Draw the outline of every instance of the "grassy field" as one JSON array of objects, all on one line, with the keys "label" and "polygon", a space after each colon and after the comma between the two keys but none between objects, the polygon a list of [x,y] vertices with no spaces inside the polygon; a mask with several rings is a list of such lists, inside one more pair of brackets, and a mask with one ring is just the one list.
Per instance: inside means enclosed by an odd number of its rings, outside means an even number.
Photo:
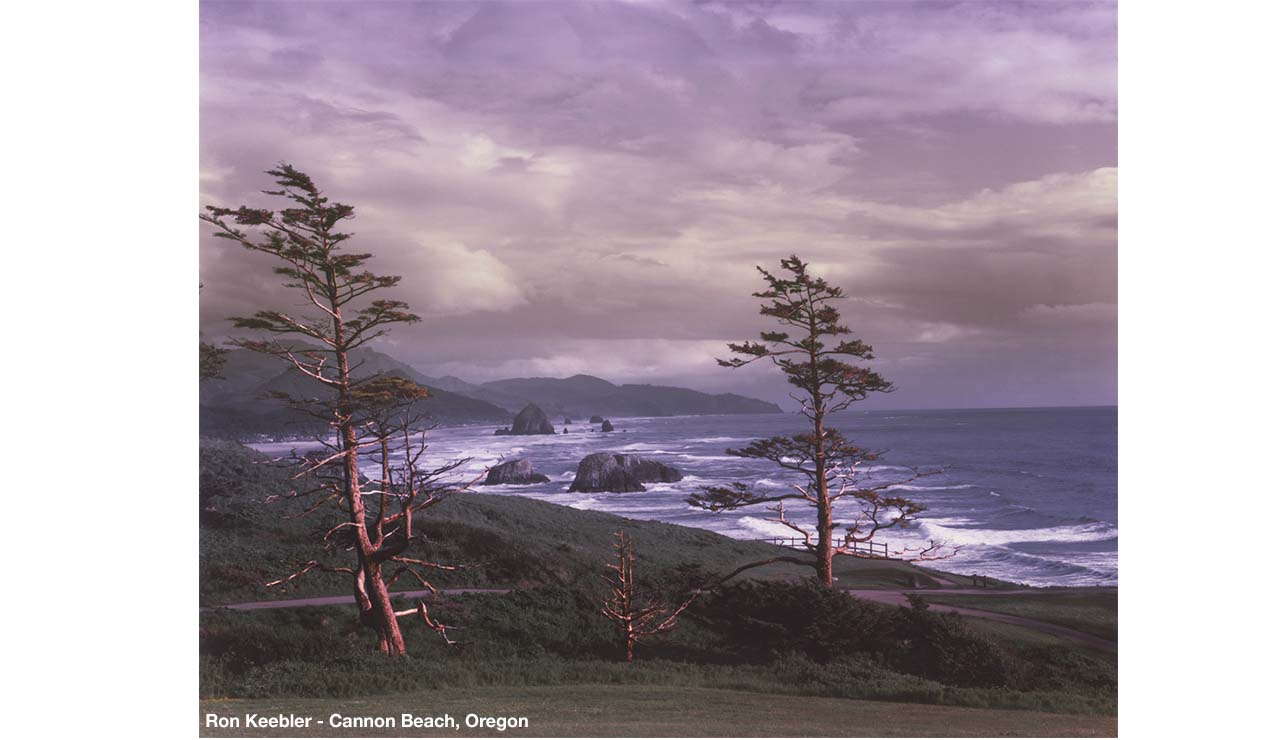
[{"label": "grassy field", "polygon": [[[702,530],[634,520],[516,497],[464,493],[421,514],[414,527],[428,535],[409,555],[470,566],[440,575],[437,586],[501,586],[510,593],[440,596],[429,599],[433,616],[455,626],[466,649],[456,653],[428,631],[405,625],[408,657],[392,665],[372,651],[370,634],[350,607],[330,606],[248,611],[213,609],[200,614],[200,690],[204,712],[286,711],[362,715],[390,712],[524,714],[536,723],[518,733],[540,735],[1114,735],[1117,657],[1029,628],[875,603],[817,587],[803,578],[812,572],[791,564],[769,566],[698,598],[673,633],[639,644],[635,664],[621,663],[614,629],[600,614],[603,565],[612,553],[614,531],[624,527],[634,539],[640,576],[652,590],[677,592],[749,562],[790,553],[765,543],[735,540]],[[237,444],[210,442],[201,445],[201,602],[206,605],[349,593],[347,577],[311,574],[282,589],[265,590],[260,584],[319,554],[315,536],[333,524],[324,518],[285,519],[301,502],[262,505],[267,496],[289,491],[288,476]],[[1080,590],[1000,594],[1014,585],[992,582],[992,589],[964,605],[1114,633],[1115,598]],[[838,558],[835,569],[839,587],[900,589],[931,584],[965,586],[969,579],[894,561]],[[929,594],[940,603],[953,595]]]},{"label": "grassy field", "polygon": [[1106,737],[1117,735],[1116,717],[1069,715],[1039,712],[930,706],[817,697],[771,696],[742,691],[685,687],[572,685],[551,687],[469,688],[383,696],[354,700],[291,699],[287,700],[208,700],[200,702],[201,735],[212,737],[259,736],[499,736],[497,729],[373,729],[343,730],[326,726],[288,730],[204,729],[204,713],[243,717],[247,713],[296,714],[326,721],[333,712],[352,717],[396,716],[408,712],[423,716],[452,715],[461,726],[467,713],[496,717],[527,717],[529,727],[505,731],[508,736],[684,736],[971,737],[1017,736],[1026,737]]},{"label": "grassy field", "polygon": [[922,594],[928,602],[991,611],[1029,618],[1065,626],[1114,641],[1117,637],[1118,593],[1113,589],[1047,589],[1043,592],[996,595]]}]

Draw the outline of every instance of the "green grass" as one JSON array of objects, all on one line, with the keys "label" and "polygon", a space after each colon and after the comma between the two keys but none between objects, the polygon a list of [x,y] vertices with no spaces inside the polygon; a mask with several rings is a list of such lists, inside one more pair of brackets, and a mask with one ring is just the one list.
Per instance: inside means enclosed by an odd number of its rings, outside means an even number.
[{"label": "green grass", "polygon": [[921,594],[930,603],[978,609],[1034,619],[1068,627],[1113,641],[1117,640],[1117,592],[1112,589],[1047,589],[1042,593],[1037,592],[1001,595]]},{"label": "green grass", "polygon": [[353,700],[208,700],[200,702],[201,735],[213,737],[240,736],[496,736],[496,730],[339,730],[317,726],[309,730],[205,730],[202,723],[206,711],[236,717],[252,711],[264,714],[291,713],[326,721],[333,712],[349,716],[396,716],[408,711],[423,716],[452,715],[461,726],[467,713],[498,717],[527,717],[530,726],[504,733],[519,736],[668,737],[672,736],[959,737],[975,736],[1068,737],[1105,737],[1117,735],[1116,718],[1036,712],[932,706],[907,706],[893,703],[832,698],[771,695],[736,690],[659,686],[577,684],[565,686],[454,688]]},{"label": "green grass", "polygon": [[[762,693],[852,698],[977,707],[1103,714],[1115,712],[1115,656],[1090,654],[1056,638],[1027,641],[1015,634],[974,632],[956,615],[913,615],[907,610],[832,596],[849,602],[847,610],[820,609],[785,595],[811,593],[793,587],[771,600],[773,586],[729,593],[687,613],[676,632],[640,644],[635,665],[619,663],[617,641],[610,624],[596,613],[597,601],[588,591],[554,588],[499,594],[446,597],[429,602],[433,616],[463,628],[454,636],[467,642],[462,652],[454,652],[418,625],[404,625],[410,657],[392,668],[371,650],[370,636],[357,623],[351,607],[311,607],[250,612],[218,611],[201,614],[201,696],[206,697],[363,697],[398,691],[471,687],[591,684],[635,684],[748,690]],[[901,639],[921,641],[926,653],[897,648]],[[929,655],[953,655],[952,666],[938,666]],[[967,636],[971,633],[990,637],[989,644]],[[924,620],[920,627],[908,629],[916,616]],[[814,653],[811,638],[823,649]]]},{"label": "green grass", "polygon": [[[454,626],[467,648],[456,653],[410,619],[403,624],[410,657],[391,665],[373,651],[369,631],[358,624],[352,607],[309,607],[247,612],[216,610],[200,614],[201,695],[205,700],[245,699],[245,706],[310,702],[313,707],[392,706],[398,696],[455,697],[465,715],[467,697],[509,698],[535,709],[558,706],[532,734],[621,734],[588,725],[597,705],[614,707],[605,715],[627,734],[691,734],[702,730],[667,723],[670,713],[647,711],[625,696],[703,696],[717,709],[703,719],[720,734],[750,734],[743,726],[729,729],[742,703],[787,708],[760,720],[765,734],[789,734],[792,727],[779,717],[792,716],[796,734],[956,734],[937,707],[1022,710],[1013,725],[981,724],[974,734],[1036,734],[1031,712],[1104,716],[1044,732],[1072,734],[1071,727],[1114,728],[1116,659],[1039,632],[997,623],[873,604],[798,584],[812,571],[786,563],[759,569],[730,587],[700,598],[674,633],[640,644],[635,665],[619,664],[613,627],[599,615],[603,565],[612,553],[614,531],[624,527],[633,537],[639,574],[660,590],[723,573],[751,561],[793,553],[764,543],[734,540],[707,531],[613,516],[515,497],[465,493],[422,513],[414,526],[428,538],[409,555],[471,567],[437,574],[436,586],[501,586],[515,589],[506,594],[446,597],[430,600],[431,614]],[[261,499],[289,490],[288,472],[272,468],[238,444],[201,444],[201,599],[204,605],[350,593],[349,577],[311,573],[284,589],[264,590],[261,583],[292,571],[292,564],[321,556],[316,535],[333,525],[333,514],[285,520],[303,507],[296,500],[265,506]],[[933,580],[964,586],[968,579],[899,562],[838,558],[834,572],[844,588],[904,588]],[[1107,601],[1032,594],[1033,603],[1049,609],[1058,598],[1070,619],[1105,624]],[[850,701],[911,703],[858,709],[886,719],[883,725],[838,726],[836,708],[853,706]],[[994,611],[1016,608],[1020,594],[978,596],[971,606]],[[753,692],[756,696],[715,704],[705,692]],[[833,715],[806,713],[798,708],[805,702],[832,701]],[[935,724],[917,728],[902,718],[934,717]],[[696,717],[697,702],[674,716]],[[1053,621],[1041,613],[1023,615]]]}]

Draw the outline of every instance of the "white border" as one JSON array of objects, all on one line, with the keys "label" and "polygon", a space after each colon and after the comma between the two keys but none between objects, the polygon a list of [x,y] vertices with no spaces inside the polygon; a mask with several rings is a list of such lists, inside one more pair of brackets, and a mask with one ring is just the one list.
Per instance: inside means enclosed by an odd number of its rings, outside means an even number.
[{"label": "white border", "polygon": [[[7,219],[5,279],[6,361],[0,372],[9,403],[4,410],[11,455],[8,620],[5,673],[12,683],[5,728],[12,735],[175,737],[195,734],[196,660],[195,386],[198,75],[196,3],[159,1],[6,5],[0,56],[7,73],[4,196]],[[1268,558],[1276,517],[1277,395],[1277,272],[1278,152],[1276,9],[1261,3],[1162,3],[1121,2],[1121,571],[1121,727],[1125,737],[1263,736],[1275,727],[1266,717],[1275,687],[1275,562]]]}]

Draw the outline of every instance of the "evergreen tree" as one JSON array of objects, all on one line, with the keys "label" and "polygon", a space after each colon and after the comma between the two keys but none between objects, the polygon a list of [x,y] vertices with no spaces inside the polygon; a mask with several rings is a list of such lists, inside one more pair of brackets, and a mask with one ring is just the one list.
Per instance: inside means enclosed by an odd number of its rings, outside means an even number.
[{"label": "evergreen tree", "polygon": [[[372,255],[345,250],[351,235],[338,229],[340,224],[355,217],[352,206],[330,201],[307,175],[284,163],[267,172],[280,188],[263,192],[289,201],[283,210],[208,206],[201,219],[213,225],[217,236],[277,259],[281,264],[273,270],[302,300],[303,312],[263,310],[247,317],[233,317],[234,326],[268,335],[266,339],[233,338],[233,346],[277,357],[319,384],[322,392],[298,397],[276,394],[295,409],[325,422],[330,433],[318,439],[321,450],[298,454],[293,461],[299,466],[295,479],[307,485],[290,495],[316,497],[308,513],[335,504],[346,520],[322,535],[326,550],[353,551],[355,563],[337,564],[315,560],[300,564],[296,573],[267,585],[282,584],[313,570],[349,574],[362,622],[376,632],[380,651],[396,657],[406,651],[397,618],[416,613],[448,642],[444,626],[430,618],[424,605],[397,613],[391,603],[383,568],[395,568],[391,580],[408,571],[429,587],[420,570],[449,567],[405,555],[413,539],[412,515],[456,490],[439,483],[440,476],[457,467],[458,462],[425,472],[417,466],[426,441],[415,437],[424,429],[416,405],[428,392],[399,377],[361,376],[348,360],[351,352],[385,334],[392,326],[419,321],[403,301],[372,297],[399,284],[400,277],[375,274],[364,267]],[[359,466],[362,454],[381,469],[381,479],[362,482]]]},{"label": "evergreen tree", "polygon": [[[797,558],[783,556],[739,568],[734,574],[771,562],[796,562],[813,568],[820,583],[832,586],[832,555],[869,556],[876,552],[869,546],[874,536],[883,530],[906,527],[925,507],[902,496],[888,495],[888,490],[930,473],[916,473],[906,480],[875,481],[866,473],[867,463],[877,460],[879,454],[853,444],[829,424],[828,417],[873,394],[890,392],[894,386],[879,374],[854,362],[873,360],[872,347],[851,336],[833,302],[844,297],[841,289],[810,273],[807,265],[794,255],[781,261],[781,277],[757,267],[768,287],[752,295],[765,300],[759,312],[782,325],[782,330],[763,331],[758,341],[728,345],[735,358],[717,360],[722,367],[739,368],[764,359],[779,367],[789,384],[799,390],[791,395],[812,427],[806,433],[754,441],[746,447],[726,451],[735,456],[768,460],[801,480],[782,492],[760,492],[743,483],[704,487],[687,500],[691,505],[714,512],[770,503],[776,521],[799,533],[806,556]],[[785,504],[794,500],[816,510],[816,531],[787,518]],[[857,502],[855,520],[847,524],[836,521],[835,505],[843,500]],[[931,543],[912,559],[931,559],[943,546]],[[834,531],[843,525],[846,529],[838,537]]]}]

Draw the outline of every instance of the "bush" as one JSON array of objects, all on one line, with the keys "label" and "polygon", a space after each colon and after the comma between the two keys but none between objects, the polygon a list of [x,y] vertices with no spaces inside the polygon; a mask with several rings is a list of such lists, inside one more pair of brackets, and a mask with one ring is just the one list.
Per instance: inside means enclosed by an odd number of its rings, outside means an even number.
[{"label": "bush", "polygon": [[798,653],[823,664],[837,657],[855,654],[877,654],[893,641],[892,611],[820,586],[810,580],[802,582],[774,582],[744,581],[724,587],[697,607],[695,613],[710,623],[726,643],[725,647],[746,659],[756,661],[770,660],[792,653]]},{"label": "bush", "polygon": [[990,641],[972,634],[958,615],[930,613],[922,602],[907,608],[887,607],[822,587],[812,580],[805,582],[743,582],[726,587],[708,600],[698,612],[726,640],[726,648],[754,661],[774,660],[794,652],[822,665],[841,658],[859,658],[955,686],[976,687],[1007,686],[1011,673],[1008,657]]},{"label": "bush", "polygon": [[961,617],[954,613],[931,613],[922,601],[913,601],[911,607],[897,609],[896,632],[900,649],[894,656],[895,663],[900,669],[913,674],[928,677],[951,685],[974,687],[999,687],[1011,684],[1011,668],[1009,658],[991,641],[971,633]]}]

